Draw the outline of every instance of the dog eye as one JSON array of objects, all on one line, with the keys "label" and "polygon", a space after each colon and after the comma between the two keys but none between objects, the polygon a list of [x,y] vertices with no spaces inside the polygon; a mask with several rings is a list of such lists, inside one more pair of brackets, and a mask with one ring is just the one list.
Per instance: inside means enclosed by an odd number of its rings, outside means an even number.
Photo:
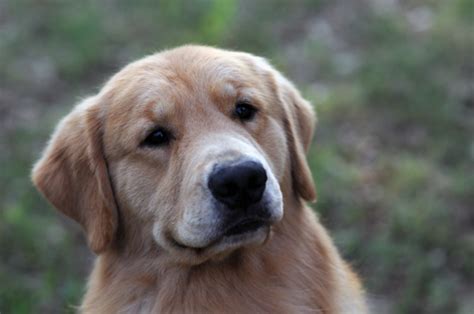
[{"label": "dog eye", "polygon": [[237,103],[234,110],[234,115],[242,121],[248,121],[252,119],[258,111],[255,107],[248,103],[243,101],[241,102],[237,102]]},{"label": "dog eye", "polygon": [[149,134],[142,143],[143,146],[154,147],[168,145],[169,143],[172,139],[172,134],[167,130],[163,128],[158,128]]}]

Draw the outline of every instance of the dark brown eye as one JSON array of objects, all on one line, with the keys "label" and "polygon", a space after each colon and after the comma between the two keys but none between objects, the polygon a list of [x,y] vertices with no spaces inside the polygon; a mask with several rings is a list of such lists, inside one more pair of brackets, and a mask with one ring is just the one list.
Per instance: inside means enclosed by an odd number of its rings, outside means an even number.
[{"label": "dark brown eye", "polygon": [[248,121],[254,118],[255,114],[257,113],[257,109],[253,106],[247,102],[240,101],[242,102],[237,102],[234,111],[234,115],[242,121]]},{"label": "dark brown eye", "polygon": [[169,143],[172,139],[172,134],[167,130],[163,128],[158,128],[149,134],[146,138],[142,143],[142,146],[155,147],[164,146],[169,144]]}]

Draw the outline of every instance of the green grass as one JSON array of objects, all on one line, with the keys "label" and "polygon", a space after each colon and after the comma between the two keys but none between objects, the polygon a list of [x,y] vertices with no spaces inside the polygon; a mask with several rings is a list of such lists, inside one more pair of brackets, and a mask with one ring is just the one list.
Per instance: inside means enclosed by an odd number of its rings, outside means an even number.
[{"label": "green grass", "polygon": [[[57,121],[79,98],[96,91],[104,80],[129,61],[158,50],[189,42],[201,43],[244,50],[266,56],[292,79],[317,108],[319,123],[308,159],[316,181],[319,197],[315,208],[343,254],[362,276],[371,297],[381,301],[392,313],[468,313],[472,306],[474,270],[474,94],[472,90],[474,65],[474,7],[470,0],[438,1],[409,1],[390,10],[379,10],[357,2],[299,0],[294,2],[233,0],[165,1],[156,6],[147,1],[124,2],[69,1],[44,3],[10,0],[1,5],[5,18],[0,20],[0,109],[2,113],[0,142],[2,167],[0,175],[0,313],[52,313],[72,312],[80,301],[92,259],[78,226],[61,218],[36,192],[29,181],[29,172]],[[424,17],[428,17],[428,27],[418,31],[413,23]]]}]

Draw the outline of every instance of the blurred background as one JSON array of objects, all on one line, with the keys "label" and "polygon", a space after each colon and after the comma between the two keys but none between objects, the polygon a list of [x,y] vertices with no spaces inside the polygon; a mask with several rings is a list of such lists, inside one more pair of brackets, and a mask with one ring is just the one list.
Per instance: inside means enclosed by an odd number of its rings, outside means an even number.
[{"label": "blurred background", "polygon": [[37,159],[56,123],[81,97],[96,93],[107,78],[126,64],[147,54],[185,43],[201,43],[250,52],[266,57],[292,80],[315,106],[319,121],[309,158],[320,197],[313,207],[333,236],[342,254],[363,277],[374,313],[474,313],[474,0],[431,1],[373,0],[348,1],[336,0],[253,1],[249,0],[143,1],[42,1],[0,0],[0,313],[56,313],[73,312],[82,295],[93,258],[78,226],[63,218],[42,199],[29,182],[29,174],[33,161]]}]

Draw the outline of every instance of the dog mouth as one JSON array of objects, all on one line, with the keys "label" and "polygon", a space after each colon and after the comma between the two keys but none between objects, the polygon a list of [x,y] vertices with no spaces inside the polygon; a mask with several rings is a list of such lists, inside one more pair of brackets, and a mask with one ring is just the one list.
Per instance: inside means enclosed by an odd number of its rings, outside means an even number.
[{"label": "dog mouth", "polygon": [[264,220],[256,218],[247,218],[233,224],[227,228],[223,234],[224,237],[228,237],[240,235],[247,233],[253,232],[268,224]]},{"label": "dog mouth", "polygon": [[173,245],[181,249],[189,249],[194,250],[197,254],[202,254],[207,251],[212,251],[221,247],[226,247],[227,245],[234,246],[248,242],[252,242],[253,238],[262,236],[260,234],[267,234],[271,224],[271,222],[262,218],[254,217],[250,218],[245,218],[232,223],[226,228],[224,230],[219,237],[215,238],[215,240],[203,247],[195,247],[186,245],[170,235],[167,237]]}]

